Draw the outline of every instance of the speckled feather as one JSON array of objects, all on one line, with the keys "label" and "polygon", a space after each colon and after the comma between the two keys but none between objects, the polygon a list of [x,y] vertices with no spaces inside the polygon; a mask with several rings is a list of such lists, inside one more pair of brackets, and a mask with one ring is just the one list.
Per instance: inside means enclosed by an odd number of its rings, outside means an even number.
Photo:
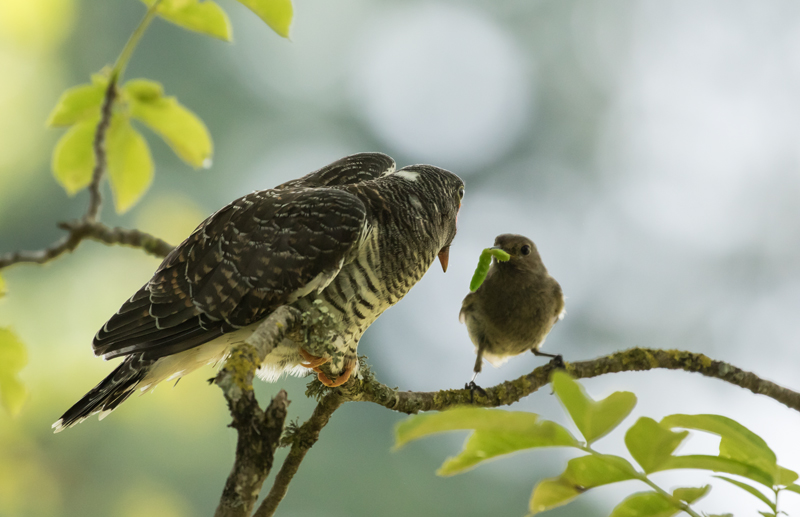
[{"label": "speckled feather", "polygon": [[[363,332],[387,308],[401,299],[429,268],[440,249],[449,245],[455,234],[455,221],[464,185],[454,174],[431,166],[411,166],[396,172],[393,159],[379,153],[365,153],[344,158],[302,178],[242,197],[212,215],[166,257],[150,281],[134,294],[98,332],[93,343],[95,354],[108,358],[126,356],[124,362],[53,425],[58,430],[73,425],[94,413],[111,411],[137,389],[151,389],[158,381],[182,375],[207,362],[221,359],[233,343],[242,341],[257,324],[280,306],[289,303],[306,312],[323,305],[331,318],[324,331],[334,334],[332,371],[340,369],[355,357],[355,349]],[[268,358],[271,380],[286,370],[298,372],[298,344],[287,342]]]},{"label": "speckled feather", "polygon": [[150,281],[121,308],[95,336],[94,353],[109,358],[140,351],[152,359],[186,350],[206,338],[212,338],[263,319],[277,307],[290,301],[294,294],[320,274],[335,272],[356,243],[366,219],[366,210],[362,202],[350,193],[328,188],[298,188],[287,190],[266,190],[244,196],[211,216],[165,259]]}]

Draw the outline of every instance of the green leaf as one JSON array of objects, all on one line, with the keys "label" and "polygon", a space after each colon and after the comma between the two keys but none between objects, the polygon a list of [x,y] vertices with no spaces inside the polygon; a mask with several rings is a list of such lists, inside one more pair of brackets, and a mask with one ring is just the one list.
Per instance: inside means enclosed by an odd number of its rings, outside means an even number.
[{"label": "green leaf", "polygon": [[592,454],[570,460],[565,471],[560,478],[580,487],[587,489],[612,483],[636,478],[636,472],[633,466],[624,458],[613,455],[601,455]]},{"label": "green leaf", "polygon": [[771,488],[772,484],[771,476],[756,468],[750,465],[727,458],[717,456],[701,455],[682,455],[680,456],[672,456],[659,466],[655,471],[660,471],[680,469],[698,469],[737,475],[750,479]]},{"label": "green leaf", "polygon": [[761,492],[753,486],[737,480],[723,476],[713,476],[725,481],[749,493],[757,498],[763,502],[774,512],[776,511],[776,505],[771,501]]},{"label": "green leaf", "polygon": [[544,480],[535,487],[529,505],[530,513],[534,514],[548,510],[567,503],[585,491],[595,487],[636,478],[635,471],[628,461],[621,457],[610,455],[587,455],[570,460],[566,469],[559,477]]},{"label": "green leaf", "polygon": [[651,418],[642,417],[626,432],[625,443],[630,453],[647,474],[653,472],[668,459],[688,434],[688,431],[674,432],[667,429]]},{"label": "green leaf", "polygon": [[271,28],[279,35],[285,38],[289,38],[289,31],[293,16],[293,9],[291,0],[237,0],[247,7],[257,15]]},{"label": "green leaf", "polygon": [[787,486],[782,490],[786,490],[800,494],[800,485],[794,484],[792,484]]},{"label": "green leaf", "polygon": [[729,418],[717,415],[685,415],[678,414],[668,416],[662,419],[661,424],[668,428],[678,427],[703,431],[721,436],[720,447],[720,456],[751,465],[767,473],[774,479],[778,474],[778,470],[775,453],[771,450],[763,439],[737,422]]},{"label": "green leaf", "polygon": [[680,500],[690,504],[703,497],[711,490],[711,485],[706,485],[702,487],[694,487],[676,488],[673,492],[673,496]]},{"label": "green leaf", "polygon": [[85,119],[97,119],[100,115],[100,110],[105,93],[107,83],[93,82],[95,83],[81,85],[70,88],[63,92],[54,109],[50,114],[46,123],[49,127],[68,126]]},{"label": "green leaf", "polygon": [[617,506],[613,510],[610,517],[669,517],[681,511],[679,507],[674,506],[670,500],[656,492],[648,491],[633,494],[624,500]]},{"label": "green leaf", "polygon": [[151,102],[157,100],[164,95],[164,91],[163,87],[159,82],[141,78],[131,80],[125,83],[123,87],[123,92],[129,95],[134,100],[141,102]]},{"label": "green leaf", "polygon": [[786,486],[790,485],[795,482],[798,478],[798,474],[792,470],[784,468],[785,467],[778,466],[778,477],[777,484],[782,486]]},{"label": "green leaf", "polygon": [[[186,29],[205,34],[226,41],[232,41],[232,31],[229,19],[224,10],[217,4],[210,0],[201,1],[193,0],[162,0],[157,9],[157,14],[166,20]],[[154,4],[156,0],[141,0],[149,7]]]},{"label": "green leaf", "polygon": [[489,431],[483,430],[475,431],[467,440],[461,453],[454,457],[448,459],[436,473],[440,475],[447,476],[457,474],[472,468],[481,462],[503,455],[532,448],[560,446],[576,446],[577,442],[565,428],[553,422],[545,420],[537,422],[534,426],[524,433],[503,431]]},{"label": "green leaf", "polygon": [[149,149],[143,137],[131,125],[128,119],[124,115],[116,114],[112,117],[106,140],[109,179],[117,213],[123,213],[133,206],[141,197],[147,189],[152,181],[154,169]]},{"label": "green leaf", "polygon": [[463,406],[439,412],[431,412],[411,416],[395,426],[395,448],[399,448],[409,442],[426,436],[443,432],[458,430],[465,430],[514,431],[523,432],[534,427],[539,421],[539,415],[526,412],[511,412],[502,410],[478,408]]},{"label": "green leaf", "polygon": [[[535,432],[541,423],[537,414],[526,412],[513,412],[496,409],[489,409],[464,406],[440,412],[433,412],[410,416],[395,427],[395,448],[399,448],[411,441],[428,435],[457,430],[491,431],[524,434],[530,432]],[[570,438],[572,444],[576,443],[569,433],[565,430],[566,436]]]},{"label": "green leaf", "polygon": [[558,478],[552,478],[541,481],[535,488],[529,504],[529,510],[531,516],[541,512],[564,505],[582,493],[584,491]]},{"label": "green leaf", "polygon": [[18,378],[18,374],[27,363],[27,353],[24,346],[17,337],[10,329],[0,327],[0,403],[12,416],[18,414],[27,396],[27,391]]},{"label": "green leaf", "polygon": [[629,392],[615,392],[602,401],[595,401],[587,395],[582,386],[565,372],[558,370],[553,373],[551,381],[555,392],[586,440],[590,444],[608,433],[621,423],[631,412],[636,403],[636,396]]},{"label": "green leaf", "polygon": [[1,299],[5,295],[7,291],[5,282],[2,276],[0,274],[0,297]]},{"label": "green leaf", "polygon": [[141,121],[162,137],[173,150],[182,160],[196,168],[209,166],[213,150],[211,137],[204,123],[192,112],[179,103],[174,97],[163,97],[161,85],[155,82],[140,79],[127,83],[123,89],[130,96],[130,112],[133,117]]},{"label": "green leaf", "polygon": [[90,184],[95,161],[93,150],[93,142],[99,119],[99,117],[79,122],[70,128],[58,141],[53,152],[52,163],[52,169],[56,179],[68,193],[73,195]]}]

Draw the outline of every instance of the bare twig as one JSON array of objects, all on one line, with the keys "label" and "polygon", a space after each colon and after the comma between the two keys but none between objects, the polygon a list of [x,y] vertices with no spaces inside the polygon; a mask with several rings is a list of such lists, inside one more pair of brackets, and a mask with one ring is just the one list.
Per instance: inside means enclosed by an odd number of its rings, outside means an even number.
[{"label": "bare twig", "polygon": [[165,257],[173,249],[172,245],[163,240],[145,232],[134,229],[127,229],[116,227],[110,227],[101,223],[89,223],[81,221],[60,223],[59,227],[74,233],[82,233],[84,239],[89,239],[111,245],[123,245],[141,249],[151,255],[158,257]]},{"label": "bare twig", "polygon": [[231,426],[237,430],[238,436],[235,463],[226,483],[215,517],[248,517],[251,512],[265,479],[272,468],[275,451],[280,441],[287,413],[288,400],[285,390],[280,390],[265,411],[261,410],[252,391],[248,392],[229,408],[234,418]]},{"label": "bare twig", "polygon": [[93,144],[93,148],[95,163],[89,188],[90,200],[88,209],[84,217],[85,221],[90,222],[95,222],[99,215],[102,203],[101,188],[101,183],[107,167],[107,158],[105,148],[105,142],[106,136],[111,120],[113,104],[117,96],[116,86],[118,77],[116,73],[112,73],[106,90],[101,108],[101,117],[94,135]]},{"label": "bare twig", "polygon": [[0,269],[19,263],[46,263],[66,252],[71,252],[84,240],[89,239],[111,245],[124,245],[139,248],[149,254],[159,257],[164,257],[172,250],[172,246],[161,239],[141,231],[108,226],[98,222],[92,222],[83,219],[75,221],[59,223],[59,227],[70,232],[66,236],[47,248],[34,251],[18,251],[5,254],[0,257]]},{"label": "bare twig", "polygon": [[340,392],[332,391],[322,398],[309,419],[298,429],[292,435],[292,447],[275,479],[271,490],[255,513],[253,517],[271,517],[286,494],[290,483],[309,449],[317,442],[321,430],[328,422],[333,412],[341,406],[347,399]]}]

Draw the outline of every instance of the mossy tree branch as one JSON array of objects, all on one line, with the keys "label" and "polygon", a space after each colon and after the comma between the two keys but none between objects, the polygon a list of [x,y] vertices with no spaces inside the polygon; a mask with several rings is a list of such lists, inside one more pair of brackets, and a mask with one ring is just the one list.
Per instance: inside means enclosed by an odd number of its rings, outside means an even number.
[{"label": "mossy tree branch", "polygon": [[253,517],[272,517],[286,494],[290,483],[309,449],[317,442],[322,429],[329,421],[333,413],[337,409],[347,400],[341,393],[334,391],[324,396],[315,409],[311,417],[301,426],[294,431],[289,438],[292,444],[290,451],[277,475],[270,491],[255,513]]},{"label": "mossy tree branch", "polygon": [[245,393],[236,403],[230,406],[233,422],[231,426],[237,430],[238,435],[235,462],[227,481],[219,504],[214,517],[234,517],[249,516],[265,479],[272,467],[275,451],[282,435],[289,402],[285,390],[280,390],[265,411],[261,410],[252,390]]},{"label": "mossy tree branch", "polygon": [[[564,364],[566,371],[578,379],[595,377],[606,374],[630,371],[645,371],[655,369],[683,370],[718,379],[773,399],[796,411],[800,411],[800,393],[785,388],[725,362],[713,360],[702,354],[684,351],[634,348],[591,360]],[[409,414],[421,411],[440,410],[463,404],[472,404],[485,407],[494,407],[511,404],[547,385],[554,367],[548,364],[518,378],[487,389],[485,396],[476,392],[473,401],[470,390],[445,390],[437,392],[411,392],[395,390],[375,381],[364,384],[357,393],[350,396],[350,400],[360,400],[373,402],[393,410]]]},{"label": "mossy tree branch", "polygon": [[[309,449],[317,442],[322,429],[329,421],[334,411],[347,401],[362,401],[375,403],[395,411],[410,414],[422,411],[441,410],[468,404],[486,407],[497,407],[511,404],[549,384],[552,371],[557,367],[550,363],[514,380],[486,389],[485,394],[475,393],[468,389],[446,390],[435,392],[412,392],[393,389],[377,381],[367,369],[362,369],[362,379],[354,379],[339,388],[327,389],[316,379],[309,384],[309,393],[318,397],[320,401],[309,420],[298,428],[292,429],[284,440],[291,444],[291,449],[269,493],[255,513],[255,517],[268,517],[273,515],[288,489],[289,484]],[[727,363],[713,360],[702,354],[684,351],[635,348],[591,360],[565,364],[565,370],[578,379],[629,371],[646,371],[654,369],[683,370],[718,379],[773,399],[800,412],[800,394]],[[273,323],[263,324],[245,347],[269,351],[291,329],[275,328]],[[236,359],[233,370],[246,373],[241,381],[251,380],[261,354],[245,354]],[[290,321],[296,326],[299,319],[295,313]]]}]

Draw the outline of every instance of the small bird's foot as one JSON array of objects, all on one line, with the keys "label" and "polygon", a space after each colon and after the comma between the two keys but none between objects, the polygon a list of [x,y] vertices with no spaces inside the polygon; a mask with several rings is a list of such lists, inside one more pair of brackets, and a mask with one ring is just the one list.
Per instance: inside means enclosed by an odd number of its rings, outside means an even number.
[{"label": "small bird's foot", "polygon": [[469,383],[465,384],[465,389],[470,389],[470,402],[474,402],[475,391],[479,392],[482,396],[486,397],[487,395],[486,391],[472,380]]},{"label": "small bird's foot", "polygon": [[299,347],[299,352],[300,354],[306,362],[305,363],[301,362],[300,365],[306,368],[315,369],[315,371],[317,367],[330,361],[330,359],[322,357],[315,356],[309,353],[303,349]]},{"label": "small bird's foot", "polygon": [[565,364],[563,358],[560,354],[550,354],[538,351],[537,349],[531,349],[532,353],[537,356],[550,357],[551,359],[549,363],[553,368],[560,369],[565,369]]},{"label": "small bird's foot", "polygon": [[559,354],[560,355],[556,355],[550,360],[549,365],[550,365],[555,369],[565,369],[565,364],[563,360],[563,357]]},{"label": "small bird's foot", "polygon": [[357,362],[354,359],[347,364],[344,371],[334,380],[331,380],[322,370],[316,367],[312,368],[317,372],[318,380],[327,387],[332,388],[340,386],[347,382],[355,369]]}]

